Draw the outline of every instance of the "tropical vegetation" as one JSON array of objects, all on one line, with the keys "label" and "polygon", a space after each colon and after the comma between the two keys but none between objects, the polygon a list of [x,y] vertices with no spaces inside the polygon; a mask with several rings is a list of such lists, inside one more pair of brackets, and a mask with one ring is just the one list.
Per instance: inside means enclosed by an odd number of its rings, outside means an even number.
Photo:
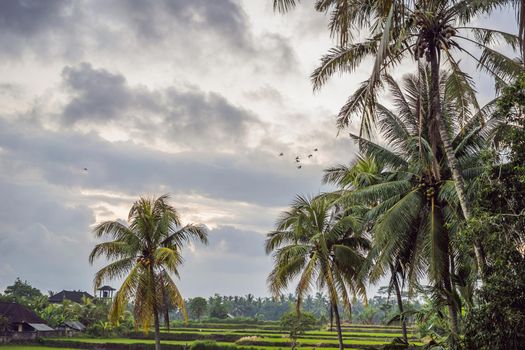
[{"label": "tropical vegetation", "polygon": [[[523,107],[523,61],[507,56],[506,52],[524,51],[524,1],[404,1],[321,0],[313,2],[315,10],[330,14],[328,25],[337,45],[325,55],[311,77],[314,90],[320,89],[335,73],[353,74],[367,62],[373,61],[370,76],[351,95],[338,114],[337,126],[341,129],[348,128],[353,118],[359,121],[359,132],[349,134],[360,150],[353,164],[335,166],[326,170],[324,181],[335,186],[335,191],[317,196],[342,212],[359,208],[363,238],[370,238],[371,245],[357,275],[353,272],[352,280],[376,283],[387,276],[398,303],[398,313],[391,321],[400,321],[404,329],[408,316],[416,320],[435,345],[452,349],[466,347],[481,349],[518,349],[523,345],[521,328],[524,312],[520,311],[523,281],[521,270],[524,256],[523,147],[524,136]],[[508,6],[516,6],[520,30],[515,34],[479,26],[478,16],[494,13]],[[494,80],[496,99],[480,107],[473,80],[466,69],[468,60]],[[425,306],[419,310],[404,307],[401,296],[405,287],[410,295],[416,292],[425,295]],[[274,8],[280,12],[288,12],[300,2],[293,0],[273,0]],[[395,67],[412,61],[415,73],[403,77],[395,76]],[[287,264],[275,259],[276,270]],[[405,330],[402,341],[408,346]]]}]

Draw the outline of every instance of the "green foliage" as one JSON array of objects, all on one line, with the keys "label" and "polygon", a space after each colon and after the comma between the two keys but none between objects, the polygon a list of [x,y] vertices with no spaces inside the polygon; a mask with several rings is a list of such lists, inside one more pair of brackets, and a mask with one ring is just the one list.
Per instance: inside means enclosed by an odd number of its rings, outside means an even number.
[{"label": "green foliage", "polygon": [[253,348],[239,347],[232,344],[232,345],[219,344],[215,341],[209,340],[205,340],[207,341],[194,341],[189,348],[189,350],[233,350],[246,349],[244,350],[255,349]]},{"label": "green foliage", "polygon": [[307,312],[301,311],[299,314],[295,308],[282,316],[280,322],[282,329],[288,331],[291,339],[296,339],[300,334],[304,334],[308,330],[312,330],[317,328],[319,324],[318,321],[313,314]]},{"label": "green foliage", "polygon": [[225,305],[224,304],[220,298],[219,299],[217,295],[213,298],[210,298],[209,308],[210,316],[210,317],[220,319],[226,319],[228,316],[228,312]]},{"label": "green foliage", "polygon": [[190,315],[190,318],[195,319],[199,319],[205,315],[207,311],[207,302],[205,298],[200,297],[196,297],[189,300],[188,307]]},{"label": "green foliage", "polygon": [[486,280],[485,284],[478,293],[476,306],[472,310],[467,317],[465,342],[468,349],[484,350],[497,349],[515,350],[522,349],[525,343],[525,259],[515,251],[496,248],[499,252],[501,261],[505,261],[505,264],[498,264],[492,268],[492,273]]},{"label": "green foliage", "polygon": [[7,286],[4,292],[5,297],[9,298],[14,301],[18,302],[33,299],[38,297],[42,297],[43,295],[40,290],[30,285],[27,281],[23,281],[19,278],[17,278],[13,285]]},{"label": "green foliage", "polygon": [[479,196],[476,203],[476,217],[469,221],[468,226],[462,233],[464,240],[481,239],[484,245],[488,266],[485,284],[477,291],[474,305],[467,316],[465,342],[467,348],[484,350],[493,349],[522,349],[525,342],[525,161],[525,118],[523,113],[525,108],[525,75],[519,78],[514,84],[506,88],[497,105],[497,113],[507,121],[499,136],[499,153],[488,154],[486,158],[486,170],[479,182]]},{"label": "green foliage", "polygon": [[60,304],[50,304],[40,311],[39,314],[51,327],[56,327],[61,325],[66,321],[78,321],[82,312],[82,305],[66,300],[65,300]]}]

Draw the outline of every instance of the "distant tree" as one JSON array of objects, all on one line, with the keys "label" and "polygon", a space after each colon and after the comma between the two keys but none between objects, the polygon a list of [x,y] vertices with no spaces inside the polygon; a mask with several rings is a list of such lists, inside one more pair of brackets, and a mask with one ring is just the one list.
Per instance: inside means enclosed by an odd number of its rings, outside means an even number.
[{"label": "distant tree", "polygon": [[16,301],[18,301],[24,298],[28,299],[32,299],[34,298],[43,296],[40,290],[30,285],[27,281],[23,281],[19,278],[17,278],[13,285],[6,287],[4,292],[5,296],[11,298]]},{"label": "distant tree", "polygon": [[199,297],[195,297],[190,300],[188,306],[190,313],[190,317],[195,319],[199,319],[206,314],[207,310],[207,302],[205,298]]},{"label": "distant tree", "polygon": [[165,195],[155,199],[141,198],[133,204],[128,217],[128,226],[118,221],[108,221],[98,224],[93,231],[97,237],[109,237],[113,239],[96,245],[89,256],[89,260],[92,264],[97,257],[104,256],[112,262],[97,272],[94,279],[95,287],[99,287],[104,280],[124,277],[123,283],[115,296],[110,313],[110,319],[113,323],[117,323],[127,307],[130,299],[134,297],[134,313],[135,319],[147,331],[153,322],[155,330],[155,349],[160,350],[160,329],[159,314],[162,304],[162,290],[167,294],[171,303],[183,310],[184,318],[187,319],[184,301],[176,285],[167,272],[178,275],[178,270],[182,262],[181,252],[184,244],[191,240],[207,243],[207,233],[202,226],[190,225],[182,226],[177,210],[168,203],[169,196]]},{"label": "distant tree", "polygon": [[288,331],[291,341],[291,348],[294,349],[297,347],[297,338],[307,330],[315,329],[318,325],[318,321],[312,313],[301,311],[299,314],[294,307],[292,310],[286,313],[281,317],[280,321],[282,329]]},{"label": "distant tree", "polygon": [[215,298],[211,298],[209,307],[210,313],[210,317],[215,318],[222,319],[226,319],[228,316],[228,312],[226,307],[219,296],[217,294]]}]

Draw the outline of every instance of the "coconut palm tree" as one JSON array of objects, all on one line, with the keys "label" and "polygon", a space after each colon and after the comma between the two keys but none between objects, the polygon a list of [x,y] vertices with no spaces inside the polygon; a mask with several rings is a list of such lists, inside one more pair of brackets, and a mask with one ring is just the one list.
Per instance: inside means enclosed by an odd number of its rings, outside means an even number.
[{"label": "coconut palm tree", "polygon": [[160,336],[159,313],[165,297],[174,305],[180,308],[186,320],[187,316],[183,298],[169,273],[178,275],[178,269],[182,263],[181,251],[184,244],[192,240],[207,244],[207,234],[204,226],[189,224],[182,227],[178,211],[168,203],[169,195],[164,195],[155,199],[141,198],[133,204],[129,213],[127,225],[119,221],[108,221],[98,224],[93,231],[97,238],[107,237],[112,240],[96,244],[89,257],[89,263],[93,263],[95,259],[101,256],[112,262],[98,271],[94,279],[95,289],[106,279],[124,278],[124,282],[115,295],[110,312],[110,320],[115,322],[125,310],[129,302],[133,299],[135,319],[145,330],[149,330],[152,320],[155,330],[155,349],[160,350]]},{"label": "coconut palm tree", "polygon": [[364,253],[368,248],[368,240],[361,235],[361,228],[358,209],[353,208],[345,210],[341,210],[333,205],[327,198],[320,196],[313,198],[307,198],[298,196],[292,205],[290,210],[283,213],[277,224],[276,230],[267,235],[266,246],[267,254],[273,253],[274,267],[268,277],[268,284],[271,291],[274,295],[279,295],[296,277],[300,278],[296,287],[297,303],[298,311],[304,298],[312,288],[327,292],[335,318],[338,335],[339,349],[343,350],[343,343],[339,310],[339,300],[342,299],[343,307],[351,313],[350,294],[366,297],[364,281],[358,278],[358,273],[365,258]]},{"label": "coconut palm tree", "polygon": [[[464,218],[469,219],[471,215],[470,205],[467,199],[464,182],[448,133],[441,103],[439,73],[442,66],[447,66],[456,76],[456,88],[464,91],[463,97],[476,108],[478,107],[472,82],[460,67],[460,57],[474,61],[479,68],[495,78],[498,85],[505,85],[524,70],[520,62],[507,57],[494,47],[495,43],[503,42],[516,51],[521,41],[516,35],[486,28],[471,26],[472,18],[509,4],[509,1],[491,0],[476,1],[462,0],[402,0],[398,1],[384,0],[316,0],[315,10],[331,13],[329,28],[337,39],[339,44],[321,59],[321,64],[312,74],[313,89],[319,89],[336,72],[353,73],[367,57],[375,60],[370,76],[349,98],[340,111],[338,123],[341,128],[347,127],[352,117],[357,115],[361,120],[361,136],[369,136],[374,122],[376,100],[383,84],[380,78],[408,58],[431,67],[431,119],[436,121],[436,135],[430,140],[434,150],[439,141],[447,159]],[[478,264],[483,278],[486,263],[480,242],[475,240],[474,245]],[[274,8],[283,13],[297,5],[297,0],[274,0]],[[363,41],[356,42],[352,31],[358,31]]]},{"label": "coconut palm tree", "polygon": [[[323,183],[329,183],[337,186],[341,190],[334,193],[339,196],[343,196],[350,191],[361,189],[378,184],[382,182],[387,182],[390,174],[381,163],[377,161],[372,157],[370,158],[358,155],[356,160],[350,166],[340,165],[326,169],[324,170]],[[403,259],[411,252],[410,248],[405,254],[399,254],[394,258],[390,264],[390,289],[395,291],[401,321],[403,338],[404,342],[408,343],[406,320],[403,313],[404,310],[402,296],[402,288],[406,275],[404,267],[407,261]],[[371,264],[364,264],[361,273],[368,274],[368,270]],[[374,283],[379,279],[375,278],[369,282]],[[372,206],[377,205],[381,203],[374,203]]]},{"label": "coconut palm tree", "polygon": [[[349,205],[366,204],[371,208],[365,217],[373,224],[372,232],[373,244],[369,256],[370,280],[373,281],[388,273],[402,273],[411,286],[417,285],[418,278],[426,275],[447,300],[453,333],[458,334],[457,313],[458,309],[456,292],[452,281],[457,279],[458,269],[463,267],[468,259],[450,243],[456,231],[461,214],[451,172],[442,147],[434,149],[431,140],[437,132],[435,120],[428,117],[432,113],[431,96],[431,74],[428,68],[414,74],[404,76],[402,87],[390,76],[386,75],[382,78],[388,87],[393,100],[394,110],[377,103],[375,109],[380,137],[387,145],[362,138],[357,135],[351,135],[361,146],[363,157],[374,159],[382,165],[368,168],[376,169],[372,175],[366,169],[364,176],[353,175],[354,179],[375,179],[368,185],[359,186],[352,182],[352,190],[340,191],[340,203]],[[440,78],[440,93],[447,130],[463,176],[472,187],[481,169],[480,151],[487,146],[499,123],[497,116],[491,116],[492,103],[482,109],[476,114],[468,114],[463,110],[469,108],[454,87],[455,75],[442,74]],[[352,178],[344,175],[344,168],[340,168],[339,175],[333,168],[324,178],[329,180]],[[350,175],[355,168],[348,168]]]}]

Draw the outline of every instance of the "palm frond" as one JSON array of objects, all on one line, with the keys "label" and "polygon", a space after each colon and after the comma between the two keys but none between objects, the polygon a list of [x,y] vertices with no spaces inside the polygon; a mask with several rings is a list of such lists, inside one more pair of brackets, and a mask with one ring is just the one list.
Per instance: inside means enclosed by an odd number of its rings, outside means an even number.
[{"label": "palm frond", "polygon": [[331,48],[328,53],[322,56],[320,65],[315,69],[311,75],[311,80],[314,91],[319,89],[326,83],[328,79],[336,73],[352,73],[362,62],[367,57],[376,54],[380,36],[376,36],[363,42],[351,45],[347,47],[339,47]]}]

